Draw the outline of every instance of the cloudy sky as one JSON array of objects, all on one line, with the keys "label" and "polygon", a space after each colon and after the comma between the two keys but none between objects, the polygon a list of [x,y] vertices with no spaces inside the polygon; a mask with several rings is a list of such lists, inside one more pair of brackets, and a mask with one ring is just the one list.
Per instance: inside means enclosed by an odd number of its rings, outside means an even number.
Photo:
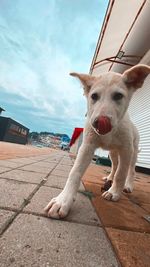
[{"label": "cloudy sky", "polygon": [[3,115],[14,119],[28,127],[32,131],[50,131],[71,134],[75,127],[83,127],[85,118],[86,108],[86,102],[80,85],[73,77],[69,76],[69,72],[74,71],[79,72],[88,73],[107,6],[107,0],[14,0],[0,0],[0,104],[6,111]]}]

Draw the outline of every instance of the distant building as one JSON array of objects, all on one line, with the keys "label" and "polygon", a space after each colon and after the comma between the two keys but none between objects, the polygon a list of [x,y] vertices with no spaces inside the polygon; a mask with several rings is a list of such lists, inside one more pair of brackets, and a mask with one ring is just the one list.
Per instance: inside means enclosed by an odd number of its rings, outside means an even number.
[{"label": "distant building", "polygon": [[13,120],[13,119],[1,116],[0,117],[0,141],[4,141],[13,143],[26,144],[28,140],[29,129],[28,128]]},{"label": "distant building", "polygon": [[72,154],[77,155],[79,148],[81,145],[83,138],[83,128],[75,128],[71,138],[70,145],[70,151]]},{"label": "distant building", "polygon": [[70,141],[70,139],[68,135],[63,135],[65,136],[62,136],[61,140],[63,141],[61,142],[65,142],[69,143]]},{"label": "distant building", "polygon": [[0,109],[0,116],[2,112],[5,111],[1,106]]}]

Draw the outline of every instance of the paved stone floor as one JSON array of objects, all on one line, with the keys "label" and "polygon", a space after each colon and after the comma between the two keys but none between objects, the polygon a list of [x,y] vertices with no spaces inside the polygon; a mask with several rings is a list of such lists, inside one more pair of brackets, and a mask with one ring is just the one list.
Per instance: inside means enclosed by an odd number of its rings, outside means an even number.
[{"label": "paved stone floor", "polygon": [[84,266],[95,267],[99,266],[106,267],[115,267],[120,266],[112,246],[88,197],[85,195],[83,186],[81,185],[79,190],[77,199],[68,217],[64,220],[53,220],[45,217],[43,209],[50,199],[58,194],[62,189],[67,178],[68,173],[73,165],[73,161],[67,152],[57,151],[52,151],[48,154],[35,156],[30,157],[0,160],[0,252],[0,266],[5,267],[9,266],[16,267],[26,267],[30,266],[41,267],[55,266],[70,267],[78,267]]},{"label": "paved stone floor", "polygon": [[87,190],[93,193],[92,203],[103,226],[114,248],[119,260],[124,267],[146,267],[150,266],[150,222],[146,219],[150,218],[150,176],[140,173],[136,173],[134,191],[130,194],[123,193],[121,199],[117,202],[112,202],[104,200],[101,196],[101,188],[103,185],[102,177],[107,176],[110,171],[110,167],[99,166],[91,164],[83,176],[82,180],[86,189]]},{"label": "paved stone floor", "polygon": [[39,267],[83,267],[116,267],[120,266],[129,267],[149,267],[150,255],[149,251],[150,243],[150,224],[143,218],[148,214],[150,207],[149,189],[148,185],[149,181],[149,176],[137,174],[137,179],[135,191],[131,196],[123,195],[121,200],[117,203],[113,203],[105,201],[101,198],[101,187],[102,183],[101,178],[110,169],[91,164],[82,179],[85,189],[82,184],[79,189],[77,198],[69,214],[66,219],[60,221],[47,218],[44,213],[43,209],[50,199],[58,194],[63,188],[70,170],[73,164],[73,160],[70,156],[68,152],[53,150],[36,150],[31,148],[29,153],[23,147],[24,153],[19,152],[14,159],[15,152],[9,159],[9,152],[5,153],[5,159],[0,161],[0,267],[26,267],[30,266]]},{"label": "paved stone floor", "polygon": [[3,159],[10,159],[14,158],[23,157],[35,156],[44,154],[48,153],[53,150],[51,149],[46,147],[41,149],[41,148],[29,145],[20,145],[13,143],[5,142],[1,142],[0,140],[0,160]]}]

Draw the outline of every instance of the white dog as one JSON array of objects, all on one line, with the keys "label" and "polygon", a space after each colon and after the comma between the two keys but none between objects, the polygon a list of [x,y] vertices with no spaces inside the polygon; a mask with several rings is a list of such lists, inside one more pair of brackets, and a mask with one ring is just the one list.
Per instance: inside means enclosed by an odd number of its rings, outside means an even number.
[{"label": "white dog", "polygon": [[139,136],[136,128],[131,121],[127,113],[127,109],[133,93],[139,88],[141,88],[145,79],[150,72],[150,67],[143,65],[137,65],[121,74],[112,72],[102,73],[99,77],[95,77],[88,75],[75,73],[71,73],[71,75],[77,77],[81,82],[84,88],[84,93],[87,99],[88,104],[87,119],[84,131],[83,141],[78,153],[75,163],[70,173],[64,189],[56,198],[53,198],[45,208],[45,211],[49,217],[55,218],[59,219],[65,217],[68,213],[76,196],[78,188],[79,188],[80,180],[92,159],[95,149],[99,147],[110,151],[110,155],[112,163],[112,170],[110,174],[107,178],[109,180],[114,180],[109,190],[103,193],[102,197],[108,200],[117,201],[121,196],[122,191],[125,187],[126,192],[132,192],[136,160],[138,150]]}]

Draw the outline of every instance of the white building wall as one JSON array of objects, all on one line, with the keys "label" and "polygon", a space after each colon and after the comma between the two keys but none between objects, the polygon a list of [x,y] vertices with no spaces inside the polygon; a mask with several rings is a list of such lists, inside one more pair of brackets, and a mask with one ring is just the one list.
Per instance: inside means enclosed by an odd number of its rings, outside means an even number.
[{"label": "white building wall", "polygon": [[99,148],[97,149],[96,149],[94,154],[97,156],[102,157],[108,158],[108,156],[109,152],[100,148]]},{"label": "white building wall", "polygon": [[76,139],[75,143],[71,146],[70,151],[72,153],[75,155],[77,155],[80,145],[81,146],[83,138],[83,133],[81,133],[79,137]]},{"label": "white building wall", "polygon": [[71,146],[70,151],[72,154],[76,155],[77,154],[78,144],[78,139],[76,139],[75,143]]},{"label": "white building wall", "polygon": [[150,168],[150,74],[146,79],[144,83],[143,87],[138,90],[135,93],[131,101],[129,108],[129,113],[132,120],[136,126],[140,134],[140,146],[139,144],[140,151],[138,155],[137,166],[146,167],[146,168]]}]

